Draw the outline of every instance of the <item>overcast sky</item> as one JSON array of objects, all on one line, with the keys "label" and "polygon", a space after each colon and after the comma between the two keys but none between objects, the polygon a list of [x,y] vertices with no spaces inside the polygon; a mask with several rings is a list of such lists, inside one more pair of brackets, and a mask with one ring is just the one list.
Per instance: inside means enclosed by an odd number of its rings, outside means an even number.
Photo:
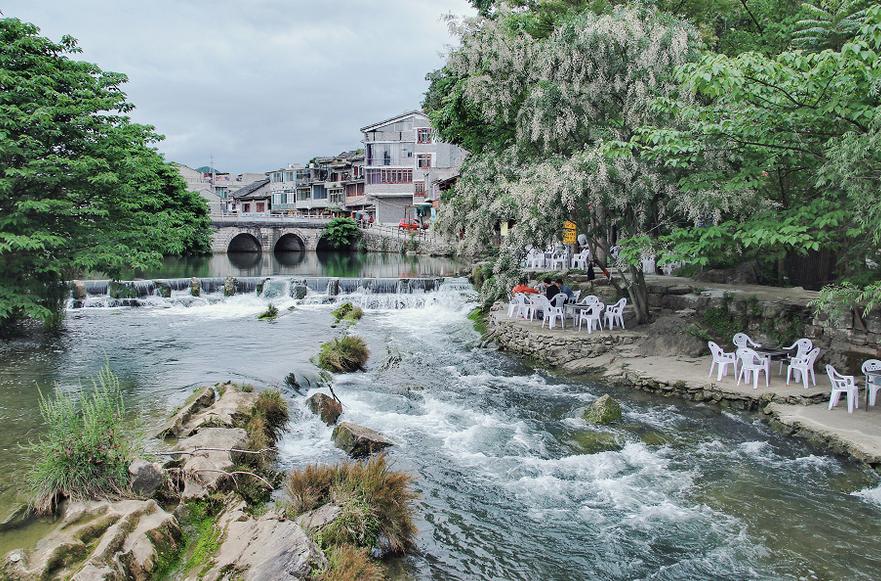
[{"label": "overcast sky", "polygon": [[136,107],[134,120],[152,124],[167,138],[159,146],[168,159],[194,166],[207,165],[212,154],[216,168],[234,172],[267,170],[360,146],[360,127],[419,107],[427,85],[424,74],[439,67],[451,40],[443,15],[472,13],[467,0],[65,0],[0,0],[2,14],[35,23],[53,41],[68,33],[78,39],[84,52],[77,57],[128,75],[127,94]]}]

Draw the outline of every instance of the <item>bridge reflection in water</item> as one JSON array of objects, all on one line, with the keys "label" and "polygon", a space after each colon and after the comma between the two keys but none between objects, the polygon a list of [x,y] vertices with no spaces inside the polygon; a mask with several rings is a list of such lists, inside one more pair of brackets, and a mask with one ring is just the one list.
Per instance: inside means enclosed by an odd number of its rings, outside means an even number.
[{"label": "bridge reflection in water", "polygon": [[366,253],[298,251],[281,251],[277,252],[234,252],[205,256],[167,257],[160,269],[137,273],[137,278],[151,279],[160,278],[247,276],[293,275],[339,277],[377,277],[408,278],[442,276],[454,276],[466,270],[466,265],[461,261],[449,257],[406,256],[395,253]]}]

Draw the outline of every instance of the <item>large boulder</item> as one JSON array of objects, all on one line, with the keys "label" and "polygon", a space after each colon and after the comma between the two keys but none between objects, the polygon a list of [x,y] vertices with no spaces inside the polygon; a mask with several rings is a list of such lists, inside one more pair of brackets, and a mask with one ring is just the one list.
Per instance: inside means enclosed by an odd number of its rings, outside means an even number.
[{"label": "large boulder", "polygon": [[163,485],[165,481],[165,475],[160,465],[155,463],[148,462],[141,459],[137,459],[131,463],[128,470],[129,474],[129,485],[133,493],[138,496],[148,498],[153,496]]},{"label": "large boulder", "polygon": [[334,398],[323,393],[315,393],[306,400],[306,404],[313,413],[320,416],[323,422],[328,425],[334,425],[342,412],[342,407],[339,401]]},{"label": "large boulder", "polygon": [[69,504],[64,513],[50,533],[41,539],[33,549],[17,549],[9,553],[4,560],[0,577],[11,580],[52,579],[69,579],[81,581],[129,579],[139,581],[150,579],[155,572],[160,555],[174,547],[180,538],[180,528],[174,516],[166,512],[153,500],[126,500],[114,502],[74,502]]},{"label": "large boulder", "polygon": [[332,437],[336,446],[345,451],[354,458],[363,458],[394,444],[381,434],[369,428],[349,422],[343,422],[335,427]]},{"label": "large boulder", "polygon": [[172,467],[177,469],[183,484],[181,495],[182,500],[200,499],[216,491],[229,490],[234,484],[233,477],[228,474],[236,464],[232,449],[243,449],[247,446],[248,436],[246,430],[239,428],[202,428],[194,435],[178,441],[175,449],[186,453],[172,463]]},{"label": "large boulder", "polygon": [[621,406],[617,401],[607,394],[605,394],[593,402],[589,408],[584,411],[583,418],[590,423],[599,424],[607,424],[621,419],[622,415]]},{"label": "large boulder", "polygon": [[690,310],[688,314],[662,316],[645,328],[645,337],[639,344],[640,354],[654,356],[672,356],[681,355],[691,357],[697,357],[703,355],[707,350],[707,345],[705,341],[688,332],[694,325]]},{"label": "large boulder", "polygon": [[194,399],[183,407],[166,425],[159,433],[159,437],[187,437],[194,434],[203,427],[235,427],[243,425],[247,420],[259,395],[252,391],[244,391],[234,384],[223,384],[218,386],[216,390],[220,397],[215,397],[215,390],[209,387],[197,392]]},{"label": "large boulder", "polygon": [[211,581],[233,578],[248,580],[291,579],[310,579],[313,572],[323,569],[328,565],[324,555],[299,524],[273,512],[269,512],[257,518],[250,517],[243,502],[225,510],[218,518],[217,524],[222,542],[212,561],[212,567],[199,578]]}]

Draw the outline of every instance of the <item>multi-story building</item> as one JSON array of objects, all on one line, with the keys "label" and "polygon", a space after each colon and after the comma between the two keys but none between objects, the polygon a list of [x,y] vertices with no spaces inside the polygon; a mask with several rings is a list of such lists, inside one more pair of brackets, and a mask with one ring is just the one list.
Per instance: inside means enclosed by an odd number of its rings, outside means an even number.
[{"label": "multi-story building", "polygon": [[368,203],[375,205],[375,220],[381,223],[396,224],[403,219],[411,220],[423,218],[431,214],[433,204],[430,195],[431,183],[452,177],[458,173],[467,152],[455,145],[438,141],[433,134],[428,117],[420,111],[411,111],[383,121],[361,128],[365,150],[364,170],[365,178],[365,193]]},{"label": "multi-story building", "polygon": [[269,187],[271,194],[271,209],[272,213],[294,213],[296,209],[297,176],[299,171],[303,169],[302,164],[290,164],[289,166],[268,172],[265,176],[269,178]]},{"label": "multi-story building", "polygon": [[231,195],[240,189],[266,177],[264,173],[242,173],[234,175],[227,172],[221,172],[209,166],[204,166],[194,169],[181,163],[174,163],[186,183],[189,190],[198,193],[208,203],[210,212],[214,215],[232,211],[235,203]]},{"label": "multi-story building", "polygon": [[342,153],[336,156],[316,157],[305,167],[298,170],[295,175],[296,187],[296,207],[299,213],[310,215],[324,215],[349,213],[350,209],[347,203],[347,197],[350,192],[354,199],[359,191],[363,194],[363,154],[356,151]]}]

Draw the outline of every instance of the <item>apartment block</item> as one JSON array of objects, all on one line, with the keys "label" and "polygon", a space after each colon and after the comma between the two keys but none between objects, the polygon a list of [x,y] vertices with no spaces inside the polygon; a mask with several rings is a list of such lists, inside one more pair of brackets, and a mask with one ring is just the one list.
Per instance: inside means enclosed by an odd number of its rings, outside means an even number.
[{"label": "apartment block", "polygon": [[365,178],[365,194],[368,202],[374,205],[376,222],[396,225],[401,220],[423,220],[432,215],[436,206],[433,194],[432,184],[457,175],[467,152],[455,145],[439,141],[433,133],[428,117],[420,111],[411,111],[361,128],[365,150],[364,170]]}]

